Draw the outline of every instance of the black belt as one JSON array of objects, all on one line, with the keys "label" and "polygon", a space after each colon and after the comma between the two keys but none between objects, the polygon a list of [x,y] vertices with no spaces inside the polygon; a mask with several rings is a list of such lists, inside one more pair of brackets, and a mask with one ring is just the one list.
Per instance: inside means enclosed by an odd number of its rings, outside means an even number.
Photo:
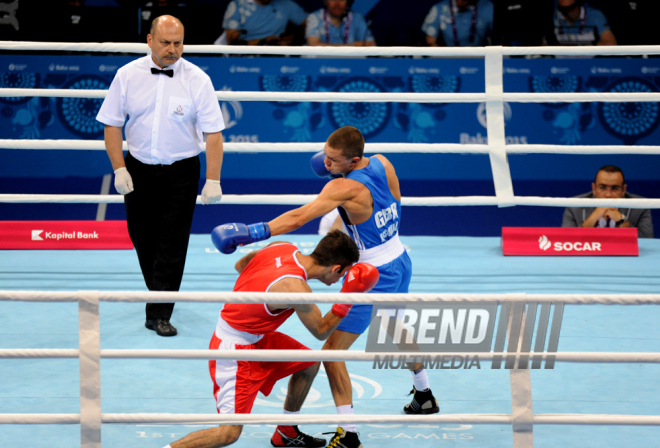
[{"label": "black belt", "polygon": [[181,159],[176,161],[171,164],[149,164],[142,162],[133,156],[129,151],[127,154],[127,158],[130,157],[136,162],[146,167],[151,167],[164,169],[175,168],[182,166],[195,161],[199,159],[198,155],[189,158]]}]

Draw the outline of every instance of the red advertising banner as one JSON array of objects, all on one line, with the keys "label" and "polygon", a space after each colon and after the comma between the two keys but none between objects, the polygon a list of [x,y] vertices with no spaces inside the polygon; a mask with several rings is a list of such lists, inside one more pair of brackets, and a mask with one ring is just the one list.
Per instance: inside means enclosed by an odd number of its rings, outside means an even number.
[{"label": "red advertising banner", "polygon": [[502,241],[503,255],[508,256],[639,256],[637,228],[561,228],[539,227],[502,227]]},{"label": "red advertising banner", "polygon": [[95,250],[118,249],[132,249],[133,245],[129,236],[126,221],[0,221],[0,249],[41,250]]}]

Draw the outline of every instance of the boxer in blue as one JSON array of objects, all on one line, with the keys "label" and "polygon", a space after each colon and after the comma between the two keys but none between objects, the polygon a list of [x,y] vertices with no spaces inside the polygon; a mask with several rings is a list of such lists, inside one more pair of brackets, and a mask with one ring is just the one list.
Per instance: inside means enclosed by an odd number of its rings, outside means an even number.
[{"label": "boxer in blue", "polygon": [[[293,231],[308,222],[337,208],[348,231],[360,250],[360,261],[377,266],[380,278],[372,293],[407,293],[412,273],[411,261],[399,239],[398,233],[401,217],[401,196],[398,179],[393,166],[384,156],[363,157],[364,138],[357,128],[346,126],[334,131],[328,139],[323,151],[313,156],[311,162],[312,168],[317,175],[324,177],[333,177],[314,201],[284,214],[267,223],[245,224],[234,223],[217,226],[212,233],[213,243],[222,253],[232,253],[239,246]],[[368,326],[371,318],[372,305],[356,305],[328,339],[322,349],[346,351]],[[352,388],[345,362],[324,362],[334,400],[339,414],[352,414]],[[422,368],[412,371],[414,396],[411,403],[403,407],[407,414],[428,414],[440,412],[437,402],[430,390],[426,371]],[[341,425],[328,445],[352,448],[361,447],[355,425]]]}]

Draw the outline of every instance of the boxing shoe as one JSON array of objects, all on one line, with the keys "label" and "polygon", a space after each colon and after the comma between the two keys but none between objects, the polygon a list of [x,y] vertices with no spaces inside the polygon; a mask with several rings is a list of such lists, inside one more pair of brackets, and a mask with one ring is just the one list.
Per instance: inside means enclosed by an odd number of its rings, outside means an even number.
[{"label": "boxing shoe", "polygon": [[[328,448],[363,448],[363,447],[356,432],[349,432],[345,431],[339,426],[328,444]],[[326,434],[332,434],[330,433],[323,433]]]},{"label": "boxing shoe", "polygon": [[145,323],[145,327],[152,330],[156,331],[157,334],[161,336],[173,336],[177,335],[177,330],[168,320],[164,319],[147,319]]},{"label": "boxing shoe", "polygon": [[278,425],[271,439],[271,445],[275,447],[326,447],[326,439],[316,438],[311,436],[300,431],[297,425],[290,426],[282,425]]},{"label": "boxing shoe", "polygon": [[439,407],[437,402],[430,389],[423,391],[417,391],[414,386],[409,395],[414,394],[411,403],[404,406],[404,412],[407,414],[433,414],[439,412]]}]

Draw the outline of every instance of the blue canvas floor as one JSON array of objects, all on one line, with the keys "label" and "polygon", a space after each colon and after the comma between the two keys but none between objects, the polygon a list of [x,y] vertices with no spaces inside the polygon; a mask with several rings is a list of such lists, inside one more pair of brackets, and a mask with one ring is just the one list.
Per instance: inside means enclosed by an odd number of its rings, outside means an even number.
[{"label": "blue canvas floor", "polygon": [[[411,292],[538,293],[659,293],[660,240],[640,240],[640,257],[502,257],[499,238],[431,237],[402,237],[414,263]],[[534,413],[578,413],[660,415],[660,366],[649,364],[557,364],[554,370],[532,370]],[[206,361],[170,360],[102,360],[102,412],[214,413],[215,409]],[[0,251],[0,290],[145,290],[134,251]],[[597,351],[656,352],[660,350],[660,306],[567,305],[564,314],[558,351]],[[0,413],[79,413],[78,360],[0,359]],[[172,320],[180,335],[165,339],[144,328],[144,304],[101,303],[101,348],[148,348],[207,349],[221,304],[177,303]],[[0,302],[0,348],[78,348],[78,311],[75,303]],[[492,370],[482,362],[482,369],[429,371],[430,383],[443,413],[511,413],[511,402],[508,370]],[[358,430],[364,447],[434,446],[461,447],[512,447],[510,425],[394,425],[359,425]],[[534,427],[535,447],[660,447],[660,427],[558,425]],[[369,362],[353,362],[348,365],[354,385],[354,401],[357,414],[400,414],[412,385],[408,371],[374,370]],[[237,276],[232,266],[242,253],[226,256],[215,252],[208,235],[192,235],[182,291],[230,291]],[[79,425],[0,425],[0,447],[66,448],[80,446]],[[103,447],[161,447],[202,426],[180,425],[103,425]],[[336,414],[325,375],[319,373],[302,413]],[[268,425],[247,426],[235,447],[268,447],[274,427]],[[287,382],[279,382],[269,397],[259,396],[254,413],[281,413]],[[321,348],[294,316],[281,329],[315,350]],[[318,242],[319,236],[293,235],[286,237],[308,254]],[[337,292],[340,286],[311,281],[313,292]],[[302,428],[310,433],[334,432],[333,425],[307,425]],[[354,344],[355,349],[364,350],[365,335]]]}]

